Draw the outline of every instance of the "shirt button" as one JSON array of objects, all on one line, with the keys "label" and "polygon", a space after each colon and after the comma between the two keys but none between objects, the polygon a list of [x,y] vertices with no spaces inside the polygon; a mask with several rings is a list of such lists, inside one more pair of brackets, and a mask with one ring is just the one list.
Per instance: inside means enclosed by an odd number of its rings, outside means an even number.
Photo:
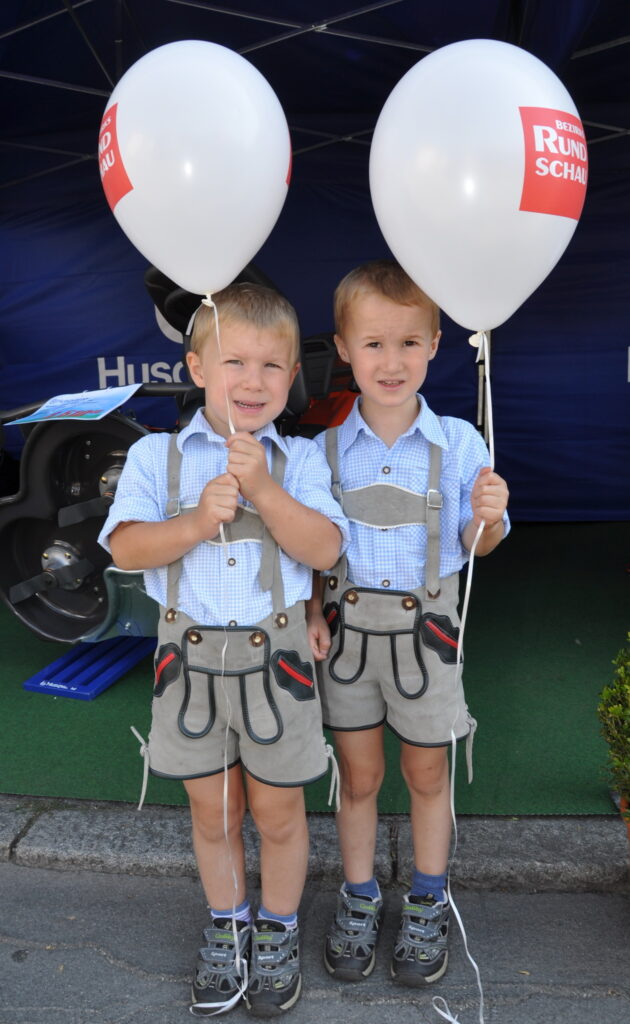
[{"label": "shirt button", "polygon": [[237,626],[237,624],[236,620],[230,620],[228,624],[228,626],[233,628]]},{"label": "shirt button", "polygon": [[382,581],[382,586],[386,588],[390,586],[390,581],[386,579]]},{"label": "shirt button", "polygon": [[229,557],[227,561],[228,566],[234,566],[236,563],[236,559],[232,557]]},{"label": "shirt button", "polygon": [[391,467],[387,466],[383,466],[382,469],[382,473],[387,474],[389,474],[391,471]]}]

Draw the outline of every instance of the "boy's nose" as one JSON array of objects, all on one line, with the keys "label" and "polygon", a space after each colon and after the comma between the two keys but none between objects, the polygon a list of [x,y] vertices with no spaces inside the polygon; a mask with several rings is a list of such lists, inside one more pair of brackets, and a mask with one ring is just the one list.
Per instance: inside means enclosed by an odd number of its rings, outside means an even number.
[{"label": "boy's nose", "polygon": [[250,389],[260,390],[262,386],[262,373],[260,368],[255,366],[249,366],[247,370],[244,381],[245,386]]},{"label": "boy's nose", "polygon": [[382,365],[384,371],[393,372],[401,369],[402,363],[400,352],[396,351],[385,351],[383,356]]}]

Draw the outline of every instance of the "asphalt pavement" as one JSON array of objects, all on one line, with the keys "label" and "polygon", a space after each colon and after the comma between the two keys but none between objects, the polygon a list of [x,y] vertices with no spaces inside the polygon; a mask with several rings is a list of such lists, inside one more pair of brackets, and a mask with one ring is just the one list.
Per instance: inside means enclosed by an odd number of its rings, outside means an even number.
[{"label": "asphalt pavement", "polygon": [[[378,837],[377,870],[384,890],[386,914],[374,975],[358,985],[334,981],[323,968],[321,949],[340,877],[333,817],[325,814],[309,815],[311,842],[309,876],[300,911],[304,982],[303,997],[286,1019],[293,1024],[440,1024],[444,1001],[461,1024],[625,1024],[630,1018],[630,892],[627,831],[618,817],[522,818],[461,818],[451,870],[452,891],[481,980],[467,957],[461,930],[453,921],[449,970],[442,980],[420,991],[397,986],[390,977],[389,964],[400,902],[412,866],[409,822],[404,815],[383,816]],[[176,1024],[190,1020],[188,997],[193,965],[206,913],[191,846],[187,809],[149,806],[138,812],[129,805],[0,796],[0,1024]],[[247,823],[246,844],[252,900],[257,898],[257,842],[254,827]],[[253,1018],[239,1006],[224,1017],[237,1024]]]}]

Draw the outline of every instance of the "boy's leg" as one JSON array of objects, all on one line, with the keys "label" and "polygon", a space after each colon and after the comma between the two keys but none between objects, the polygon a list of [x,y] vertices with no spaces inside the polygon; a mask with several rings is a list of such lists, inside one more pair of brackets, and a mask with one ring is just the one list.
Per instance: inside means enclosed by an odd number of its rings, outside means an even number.
[{"label": "boy's leg", "polygon": [[374,861],[378,820],[377,799],[384,775],[383,726],[371,729],[356,731],[335,731],[333,735],[340,772],[341,784],[340,809],[336,817],[345,880],[349,883],[362,883],[372,878],[374,871]]},{"label": "boy's leg", "polygon": [[401,743],[401,770],[410,794],[412,835],[414,854],[414,873],[410,891],[403,899],[402,917],[391,966],[392,977],[404,984],[416,987],[435,981],[446,972],[448,957],[447,946],[449,907],[444,888],[448,863],[451,829],[448,747],[422,747]]},{"label": "boy's leg", "polygon": [[336,816],[344,873],[344,883],[338,897],[335,915],[325,940],[324,963],[329,973],[340,980],[358,981],[370,975],[375,965],[375,950],[382,918],[382,899],[374,874],[374,862],[378,820],[377,799],[384,775],[383,726],[354,732],[334,731],[334,738],[341,779],[340,809]]},{"label": "boy's leg", "polygon": [[242,828],[245,805],[245,795],[240,765],[227,771],[227,838],[224,823],[224,773],[184,781],[191,808],[193,845],[203,887],[210,909],[215,912],[203,933],[203,944],[199,951],[192,986],[192,1010],[197,1015],[211,1014],[227,1009],[238,1002],[244,992],[246,975],[245,963],[249,954],[251,926],[247,920],[231,920],[232,908],[242,905],[243,917],[246,911],[245,898],[246,890]]},{"label": "boy's leg", "polygon": [[451,826],[448,750],[445,746],[435,747],[415,746],[402,742],[401,747],[401,772],[409,790],[411,805],[411,821],[415,868],[427,874],[438,875],[446,871],[450,846]]},{"label": "boy's leg", "polygon": [[309,844],[303,789],[299,787],[284,787],[265,784],[247,773],[246,778],[249,807],[260,837],[261,900],[266,909],[278,915],[288,915],[297,913],[306,878]]},{"label": "boy's leg", "polygon": [[242,827],[245,805],[245,796],[241,768],[237,764],[227,772],[228,809],[227,816],[228,821],[227,840],[224,829],[224,772],[197,779],[183,780],[191,807],[193,846],[201,880],[208,904],[211,908],[224,909],[241,903],[245,898],[246,889]]},{"label": "boy's leg", "polygon": [[291,1008],[298,1001],[301,991],[301,980],[297,913],[306,878],[309,842],[303,791],[302,787],[284,787],[265,784],[248,774],[246,778],[249,807],[260,836],[261,908],[253,927],[250,975],[246,998],[248,1009],[255,1015],[274,1016]]}]

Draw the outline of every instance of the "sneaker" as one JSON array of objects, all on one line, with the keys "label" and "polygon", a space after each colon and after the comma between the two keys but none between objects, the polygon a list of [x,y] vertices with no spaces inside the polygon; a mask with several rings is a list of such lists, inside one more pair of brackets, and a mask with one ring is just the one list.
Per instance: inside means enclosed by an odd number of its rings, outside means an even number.
[{"label": "sneaker", "polygon": [[438,902],[433,895],[419,896],[408,893],[403,900],[402,916],[391,965],[391,975],[397,982],[413,987],[419,987],[437,980],[446,972],[448,960],[447,943],[450,906],[447,900]]},{"label": "sneaker", "polygon": [[372,973],[375,963],[375,951],[382,920],[383,898],[357,897],[342,888],[338,896],[334,919],[326,937],[324,953],[324,962],[327,970],[333,977],[347,981],[359,981],[367,977]]},{"label": "sneaker", "polygon": [[235,939],[232,918],[214,920],[211,926],[205,928],[203,934],[204,944],[199,951],[192,987],[192,1002],[191,1011],[196,1015],[210,1015],[220,1011],[224,1012],[239,1001],[245,991],[247,983],[247,964],[249,953],[251,925],[244,921],[235,921],[238,943],[238,948]]},{"label": "sneaker", "polygon": [[253,1015],[261,1017],[274,1017],[291,1008],[298,1000],[301,993],[301,981],[298,926],[289,930],[280,922],[260,919],[255,922],[253,929],[249,980],[246,996],[247,1007]]}]

